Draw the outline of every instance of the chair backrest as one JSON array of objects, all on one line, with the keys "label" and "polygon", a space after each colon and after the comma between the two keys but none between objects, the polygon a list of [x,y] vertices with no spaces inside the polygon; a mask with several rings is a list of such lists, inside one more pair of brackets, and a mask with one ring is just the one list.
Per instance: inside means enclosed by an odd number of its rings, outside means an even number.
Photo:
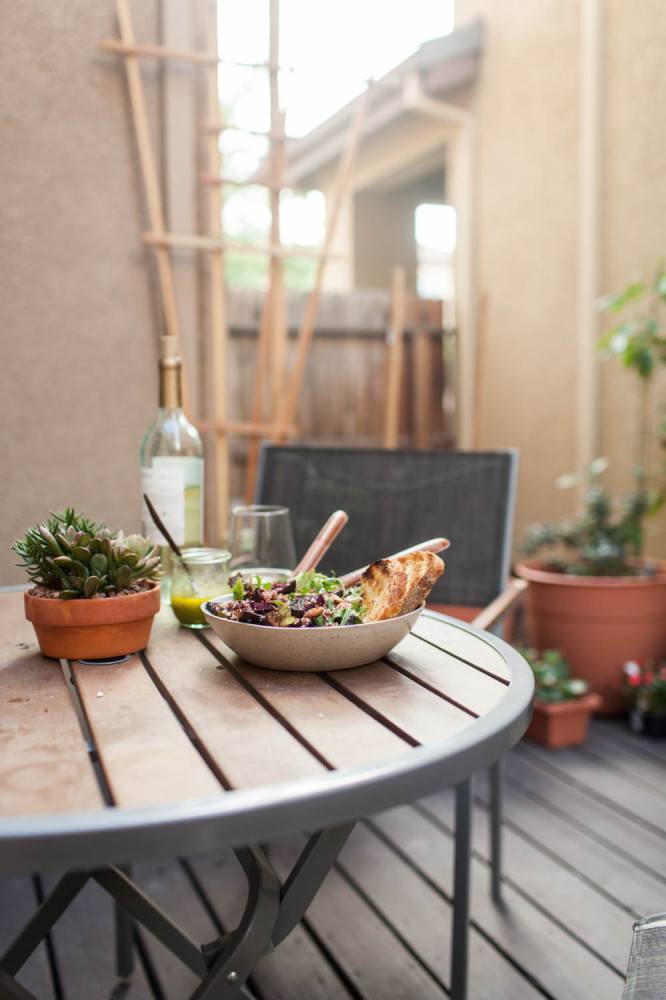
[{"label": "chair backrest", "polygon": [[661,913],[635,922],[633,926],[633,935],[626,981],[622,1000],[657,1000],[666,996],[666,913]]},{"label": "chair backrest", "polygon": [[326,517],[338,507],[346,510],[351,520],[322,561],[320,569],[344,573],[428,538],[442,535],[449,538],[452,546],[445,555],[447,570],[432,592],[431,601],[453,605],[484,606],[501,592],[509,572],[517,469],[516,451],[478,452],[389,450],[373,448],[346,448],[297,445],[263,445],[256,497],[258,503],[283,504],[291,509],[297,553],[302,555]]}]

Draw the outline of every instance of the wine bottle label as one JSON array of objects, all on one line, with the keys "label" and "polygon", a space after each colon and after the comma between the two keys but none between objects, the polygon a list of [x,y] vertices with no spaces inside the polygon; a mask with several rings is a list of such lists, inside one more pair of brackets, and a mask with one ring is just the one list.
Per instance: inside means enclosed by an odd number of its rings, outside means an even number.
[{"label": "wine bottle label", "polygon": [[[202,541],[203,487],[203,458],[194,457],[154,456],[151,468],[141,468],[141,492],[148,495],[177,545],[200,545]],[[154,524],[144,502],[143,509],[143,533],[153,541],[162,545],[166,544],[161,533]]]}]

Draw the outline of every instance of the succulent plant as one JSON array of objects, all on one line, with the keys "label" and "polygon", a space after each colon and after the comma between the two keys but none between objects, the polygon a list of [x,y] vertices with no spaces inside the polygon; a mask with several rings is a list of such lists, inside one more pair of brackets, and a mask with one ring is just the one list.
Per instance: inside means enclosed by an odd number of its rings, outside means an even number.
[{"label": "succulent plant", "polygon": [[14,543],[12,549],[20,558],[29,578],[33,583],[58,592],[62,599],[91,598],[98,594],[115,594],[139,580],[156,580],[160,573],[159,547],[139,534],[125,536],[122,531],[114,532],[101,523],[94,522],[72,508],[68,508],[61,512],[51,514],[46,522],[28,529],[25,536]]}]

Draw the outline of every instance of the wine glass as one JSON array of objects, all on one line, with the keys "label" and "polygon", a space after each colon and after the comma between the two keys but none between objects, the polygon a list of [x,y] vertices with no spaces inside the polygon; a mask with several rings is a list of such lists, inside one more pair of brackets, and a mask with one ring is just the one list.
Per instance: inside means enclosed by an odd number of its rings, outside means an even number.
[{"label": "wine glass", "polygon": [[293,535],[288,508],[283,506],[264,505],[234,506],[232,513],[230,534],[231,568],[234,572],[252,571],[262,575],[261,570],[283,570],[287,575],[296,564],[296,556]]}]

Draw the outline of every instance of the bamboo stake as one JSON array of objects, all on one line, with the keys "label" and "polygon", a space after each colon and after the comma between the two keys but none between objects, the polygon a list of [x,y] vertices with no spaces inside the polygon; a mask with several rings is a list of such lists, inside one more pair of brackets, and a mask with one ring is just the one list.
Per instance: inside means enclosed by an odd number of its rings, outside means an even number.
[{"label": "bamboo stake", "polygon": [[[331,249],[343,201],[351,181],[351,175],[370,91],[368,86],[359,99],[346,138],[345,145],[339,163],[335,182],[333,199],[320,259],[318,265],[313,289],[308,297],[297,340],[295,359],[288,382],[277,416],[277,423],[286,424],[295,422],[305,368],[314,333],[314,329],[327,261],[331,255]],[[275,433],[273,440],[280,440],[279,435]]]},{"label": "bamboo stake", "polygon": [[[271,343],[270,332],[269,297],[267,296],[264,303],[259,331],[255,369],[255,376],[253,402],[251,416],[253,423],[261,420],[267,395],[266,388],[269,365]],[[260,440],[258,436],[252,438],[248,444],[245,491],[245,497],[246,503],[252,503],[254,499],[258,464]],[[274,432],[274,426],[270,425],[263,437],[270,437]],[[285,431],[283,427],[280,433],[284,435]]]},{"label": "bamboo stake", "polygon": [[[270,398],[270,414],[275,417],[278,410],[285,366],[288,335],[285,310],[282,254],[274,253],[270,257],[269,288],[262,315],[257,351],[252,418],[255,422],[261,418],[266,397],[266,384],[269,371],[271,375]],[[268,187],[270,192],[271,225],[270,234],[271,246],[276,249],[281,248],[280,224],[280,198],[284,169],[284,155],[285,115],[280,111],[278,68],[279,56],[279,0],[269,0],[269,36],[270,142]],[[260,442],[257,437],[248,442],[245,495],[247,503],[253,500],[256,483]]]},{"label": "bamboo stake", "polygon": [[[269,269],[269,324],[271,343],[271,390],[272,398],[271,413],[276,414],[278,409],[285,365],[287,336],[284,294],[283,265],[281,253],[271,254]],[[270,103],[270,128],[272,132],[285,132],[285,118],[280,109],[279,86],[279,39],[280,17],[279,0],[269,0],[269,81]],[[269,170],[271,226],[270,231],[270,243],[272,247],[281,248],[280,205],[280,191],[282,186],[284,167],[284,143],[271,140]]]},{"label": "bamboo stake", "polygon": [[[325,255],[322,249],[303,246],[277,246],[266,244],[255,244],[238,241],[230,241],[221,236],[202,236],[194,234],[179,234],[149,231],[142,234],[142,241],[149,245],[206,251],[216,253],[221,250],[230,249],[250,253],[259,253],[286,257],[291,256],[299,256],[320,258]],[[334,257],[339,255],[329,254]]]},{"label": "bamboo stake", "polygon": [[399,431],[400,401],[404,362],[404,335],[406,308],[406,275],[404,267],[394,267],[392,274],[391,314],[389,331],[387,340],[388,346],[388,362],[386,388],[386,402],[384,428],[384,447],[393,449],[397,447]]},{"label": "bamboo stake", "polygon": [[[220,421],[203,419],[193,421],[198,430],[205,432],[215,431],[253,438],[265,438],[269,436],[275,423],[260,420],[240,421]],[[294,437],[298,431],[298,427],[294,425],[280,425],[280,432],[287,437]]]},{"label": "bamboo stake", "polygon": [[[227,338],[224,261],[222,233],[222,196],[220,187],[207,187],[207,226],[211,239],[218,241],[218,246],[209,259],[210,324],[211,340],[213,402],[213,415],[218,427],[215,433],[215,458],[214,463],[216,514],[216,537],[221,541],[227,529],[229,509],[229,441],[224,425],[226,420]],[[206,86],[207,116],[216,117],[219,111],[217,62],[206,69]],[[212,134],[206,139],[207,169],[212,174],[220,174],[220,159],[219,136]],[[207,43],[209,50],[217,53],[217,4],[209,0],[207,24]]]},{"label": "bamboo stake", "polygon": [[[136,55],[126,54],[125,66],[142,176],[150,224],[156,236],[163,238],[166,230],[159,180],[152,148],[146,105],[145,92]],[[166,245],[157,245],[156,254],[166,334],[176,338],[178,346],[181,342],[171,260]],[[117,0],[116,6],[122,42],[131,47],[135,42],[134,30],[128,0]]]},{"label": "bamboo stake", "polygon": [[[229,59],[221,57],[213,51],[207,52],[166,47],[162,45],[125,40],[104,39],[97,43],[97,48],[102,52],[142,58],[154,58],[160,60],[180,61],[205,66],[216,66],[223,64],[252,69],[269,69],[268,63],[263,62],[249,62]],[[288,70],[292,67],[281,67]]]},{"label": "bamboo stake", "polygon": [[224,131],[233,131],[262,138],[273,139],[277,141],[284,141],[286,137],[284,129],[268,130],[257,130],[248,128],[227,122],[221,119],[215,119],[211,120],[206,120],[201,122],[201,128],[204,133],[214,133],[218,134]]}]

